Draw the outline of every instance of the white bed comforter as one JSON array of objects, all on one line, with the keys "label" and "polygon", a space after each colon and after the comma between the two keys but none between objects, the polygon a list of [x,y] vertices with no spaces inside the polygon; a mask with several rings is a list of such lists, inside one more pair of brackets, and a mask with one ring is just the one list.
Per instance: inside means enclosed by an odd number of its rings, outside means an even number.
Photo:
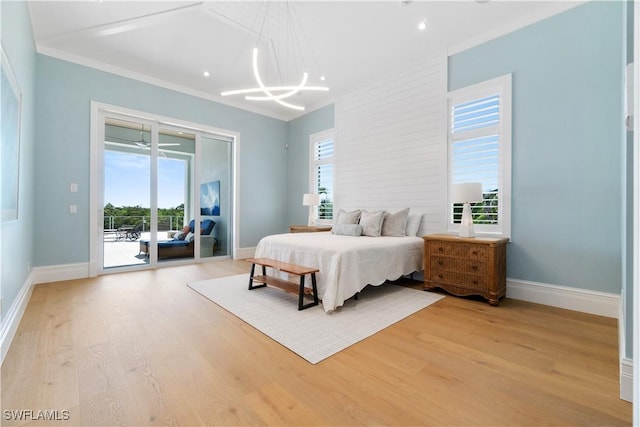
[{"label": "white bed comforter", "polygon": [[380,285],[387,280],[395,280],[403,275],[422,270],[423,254],[423,239],[418,237],[377,237],[336,235],[328,232],[295,233],[272,235],[261,239],[257,246],[255,256],[274,259],[304,266],[320,268],[317,276],[318,291],[325,312],[331,312],[367,285]]}]

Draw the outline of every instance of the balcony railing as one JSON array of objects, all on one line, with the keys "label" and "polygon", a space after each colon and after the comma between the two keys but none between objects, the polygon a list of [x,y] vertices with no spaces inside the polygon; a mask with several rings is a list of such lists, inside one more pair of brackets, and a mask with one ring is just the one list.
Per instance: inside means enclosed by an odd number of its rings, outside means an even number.
[{"label": "balcony railing", "polygon": [[[150,216],[105,216],[103,227],[104,231],[115,231],[123,227],[134,227],[142,225],[141,232],[149,231],[150,223]],[[184,225],[184,218],[181,216],[158,216],[158,231],[181,230]]]}]

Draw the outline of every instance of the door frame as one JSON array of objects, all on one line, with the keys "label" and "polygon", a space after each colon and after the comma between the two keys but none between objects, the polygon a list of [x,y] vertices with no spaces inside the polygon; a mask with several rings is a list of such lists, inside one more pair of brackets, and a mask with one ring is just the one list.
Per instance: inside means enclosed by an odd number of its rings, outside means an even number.
[{"label": "door frame", "polygon": [[635,0],[633,10],[634,26],[633,31],[634,49],[633,53],[634,61],[633,86],[634,87],[633,112],[633,183],[634,187],[633,192],[634,197],[633,204],[633,299],[632,305],[633,309],[633,350],[632,354],[633,360],[633,401],[632,405],[633,411],[633,425],[640,425],[640,116],[640,17],[640,2]]},{"label": "door frame", "polygon": [[[90,134],[90,154],[89,213],[90,235],[88,276],[92,277],[113,272],[155,268],[175,263],[160,264],[154,263],[110,268],[104,271],[103,262],[100,258],[103,253],[101,238],[103,234],[102,214],[103,207],[99,206],[100,193],[103,189],[103,169],[104,165],[103,150],[101,144],[105,137],[105,132],[101,117],[110,114],[129,117],[134,120],[146,121],[152,124],[152,139],[160,126],[175,126],[198,132],[222,135],[232,140],[232,200],[231,257],[236,260],[239,241],[239,164],[240,134],[234,131],[186,121],[156,114],[108,104],[91,100]],[[229,257],[200,258],[189,259],[189,263],[212,261]],[[198,151],[198,145],[196,144],[195,178],[197,182],[199,176]],[[157,182],[151,182],[152,198],[156,197]],[[154,213],[152,209],[152,223]],[[152,155],[154,147],[152,144]]]}]

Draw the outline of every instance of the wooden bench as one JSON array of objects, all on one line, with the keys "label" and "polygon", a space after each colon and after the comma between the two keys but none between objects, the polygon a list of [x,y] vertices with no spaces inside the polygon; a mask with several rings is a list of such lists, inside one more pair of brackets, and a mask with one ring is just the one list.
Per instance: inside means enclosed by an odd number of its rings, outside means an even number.
[{"label": "wooden bench", "polygon": [[[302,310],[310,307],[315,306],[319,303],[315,273],[319,272],[320,269],[301,266],[283,262],[267,258],[250,258],[246,260],[252,263],[248,289],[252,290],[270,285],[298,295],[298,310]],[[267,267],[300,277],[299,283],[294,282],[267,275],[266,269]],[[312,288],[305,287],[305,277],[308,273],[311,277],[312,283]],[[255,266],[258,265],[262,267],[262,275],[255,276]],[[312,297],[314,301],[304,304],[303,300],[305,296]],[[263,283],[260,285],[254,285],[254,282]]]}]

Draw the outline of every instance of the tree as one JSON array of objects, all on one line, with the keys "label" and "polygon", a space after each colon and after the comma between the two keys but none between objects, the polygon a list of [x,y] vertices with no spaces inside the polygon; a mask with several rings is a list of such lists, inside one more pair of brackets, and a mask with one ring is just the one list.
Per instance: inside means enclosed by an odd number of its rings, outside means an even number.
[{"label": "tree", "polygon": [[[112,203],[107,203],[104,207],[104,229],[116,229],[123,226],[133,226],[150,224],[150,208],[141,207],[140,205],[115,207]],[[174,208],[158,208],[158,230],[165,230],[181,228],[184,221],[184,203]]]}]

